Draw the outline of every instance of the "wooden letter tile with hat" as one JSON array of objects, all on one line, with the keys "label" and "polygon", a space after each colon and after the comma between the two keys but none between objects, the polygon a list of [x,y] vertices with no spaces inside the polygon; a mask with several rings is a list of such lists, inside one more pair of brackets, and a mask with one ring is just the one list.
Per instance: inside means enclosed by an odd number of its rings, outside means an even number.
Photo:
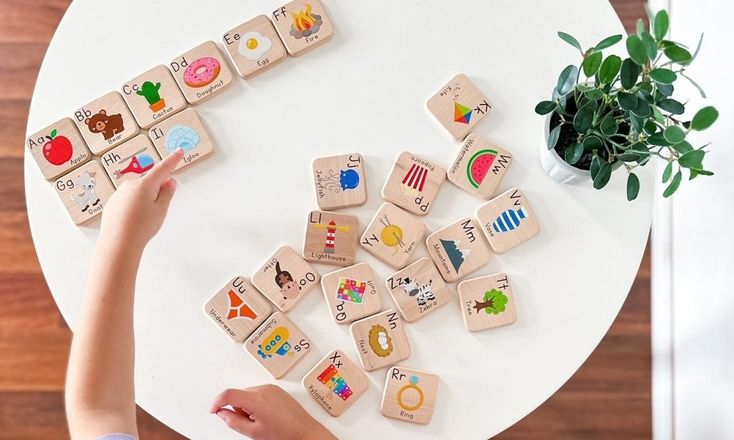
[{"label": "wooden letter tile with hat", "polygon": [[522,192],[518,188],[513,188],[482,205],[476,211],[476,217],[483,231],[493,250],[498,253],[504,252],[524,242],[537,235],[540,229],[537,218],[532,211],[528,201]]},{"label": "wooden letter tile with hat", "polygon": [[270,314],[272,309],[268,301],[243,277],[237,276],[216,293],[204,306],[204,311],[220,328],[226,334],[236,342],[243,342]]},{"label": "wooden letter tile with hat", "polygon": [[390,365],[408,358],[411,354],[411,350],[405,330],[403,321],[395,310],[386,310],[386,311],[352,323],[350,330],[363,367],[366,371],[372,371]]},{"label": "wooden letter tile with hat", "polygon": [[429,213],[438,194],[441,185],[446,177],[446,171],[442,168],[425,159],[408,152],[401,152],[382,190],[382,195],[384,199],[414,214],[423,216]]},{"label": "wooden letter tile with hat", "polygon": [[124,181],[136,179],[145,175],[154,165],[160,161],[159,156],[148,136],[141,134],[117,147],[114,148],[103,155],[100,160],[115,187],[119,188]]},{"label": "wooden letter tile with hat", "polygon": [[92,160],[79,167],[55,181],[56,191],[76,225],[83,224],[100,215],[115,189],[104,170],[98,161]]},{"label": "wooden letter tile with hat", "polygon": [[451,293],[434,264],[428,257],[424,257],[386,279],[386,285],[397,307],[406,321],[413,322],[425,316],[448,302],[451,298]]},{"label": "wooden letter tile with hat", "polygon": [[195,109],[189,108],[150,128],[149,135],[161,157],[165,158],[180,148],[184,150],[184,156],[175,169],[176,172],[208,156],[214,152],[214,143]]},{"label": "wooden letter tile with hat", "polygon": [[296,0],[272,11],[272,21],[289,54],[293,56],[297,56],[327,41],[332,37],[334,31],[332,24],[323,6],[319,0]]},{"label": "wooden letter tile with hat", "polygon": [[353,266],[341,269],[324,275],[321,280],[322,288],[331,315],[337,324],[346,324],[366,316],[372,315],[382,309],[382,302],[378,292],[373,272],[366,263],[360,263]]},{"label": "wooden letter tile with hat", "polygon": [[508,151],[489,142],[472,133],[467,136],[454,162],[448,170],[448,179],[460,188],[478,197],[486,200],[494,195],[499,184],[512,162],[512,154]]},{"label": "wooden letter tile with hat", "polygon": [[418,246],[425,236],[426,226],[412,215],[390,203],[384,203],[375,215],[363,234],[360,241],[361,246],[376,257],[393,267],[398,269],[403,267],[409,262]]},{"label": "wooden letter tile with hat", "polygon": [[25,139],[26,144],[42,173],[47,180],[52,180],[69,171],[85,163],[91,159],[92,155],[74,123],[70,118],[64,118]]},{"label": "wooden letter tile with hat", "polygon": [[311,211],[309,215],[306,227],[303,255],[307,261],[340,266],[348,266],[354,263],[356,255],[357,243],[359,235],[359,221],[355,216],[324,211]]},{"label": "wooden letter tile with hat", "polygon": [[322,210],[330,210],[362,205],[367,201],[367,195],[363,157],[357,153],[320,158],[313,160],[313,169],[317,203]]},{"label": "wooden letter tile with hat", "polygon": [[311,342],[291,320],[282,312],[275,312],[247,339],[244,345],[246,350],[267,370],[277,379],[281,378],[302,358],[307,354],[311,347]]},{"label": "wooden letter tile with hat", "polygon": [[186,108],[187,102],[179,88],[169,69],[162,64],[151,69],[126,83],[122,87],[122,94],[127,104],[140,127],[147,128],[165,119]]},{"label": "wooden letter tile with hat", "polygon": [[458,74],[427,102],[428,109],[456,140],[462,140],[474,127],[492,108],[488,100],[480,90],[463,74]]},{"label": "wooden letter tile with hat", "polygon": [[139,127],[125,102],[120,94],[116,92],[111,92],[74,111],[74,117],[75,123],[91,152],[98,155],[130,139],[139,133]]},{"label": "wooden letter tile with hat", "polygon": [[381,405],[381,411],[384,416],[413,423],[424,424],[430,423],[434,411],[440,379],[438,375],[400,366],[395,366],[388,369]]},{"label": "wooden letter tile with hat", "polygon": [[298,303],[313,287],[318,285],[321,275],[308,263],[290,247],[282,245],[273,255],[252,277],[252,284],[282,311],[288,311]]},{"label": "wooden letter tile with hat", "polygon": [[516,321],[516,307],[510,281],[505,273],[501,273],[467,280],[460,282],[457,287],[464,321],[466,328],[471,331],[477,331],[512,324]]},{"label": "wooden letter tile with hat", "polygon": [[267,69],[286,58],[286,51],[270,20],[264,15],[260,15],[234,28],[223,35],[223,43],[232,63],[241,77],[248,78]]},{"label": "wooden letter tile with hat", "polygon": [[227,62],[214,41],[207,41],[181,55],[170,62],[170,67],[174,77],[189,104],[197,104],[225,90],[233,81],[233,75]]},{"label": "wooden letter tile with hat", "polygon": [[309,395],[332,416],[336,417],[342,414],[351,406],[368,390],[369,380],[366,374],[344,353],[340,350],[333,350],[328,354],[303,378],[302,383]]},{"label": "wooden letter tile with hat", "polygon": [[480,268],[489,262],[491,254],[490,248],[482,237],[478,226],[471,218],[465,217],[435,232],[427,237],[426,244],[429,253],[444,280],[448,282],[456,281],[466,275]]}]

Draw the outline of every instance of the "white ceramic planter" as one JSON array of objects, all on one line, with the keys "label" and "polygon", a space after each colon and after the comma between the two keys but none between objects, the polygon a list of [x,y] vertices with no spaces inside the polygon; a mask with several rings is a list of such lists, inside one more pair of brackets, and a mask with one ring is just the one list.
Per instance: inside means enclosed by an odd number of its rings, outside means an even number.
[{"label": "white ceramic planter", "polygon": [[[562,159],[554,149],[549,150],[546,142],[540,146],[540,158],[541,166],[551,179],[557,182],[569,184],[590,180],[590,171],[584,170],[571,166]],[[547,115],[545,123],[545,138],[547,142],[549,136],[551,115]]]}]

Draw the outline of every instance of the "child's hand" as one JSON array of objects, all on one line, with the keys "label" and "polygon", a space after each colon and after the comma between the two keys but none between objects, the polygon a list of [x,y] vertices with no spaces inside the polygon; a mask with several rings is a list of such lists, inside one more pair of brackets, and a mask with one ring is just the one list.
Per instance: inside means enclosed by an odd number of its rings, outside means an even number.
[{"label": "child's hand", "polygon": [[[243,390],[229,389],[221,393],[215,400],[211,407],[210,412],[218,416],[232,429],[255,440],[300,440],[315,439],[322,440],[337,439],[333,435],[307,413],[296,400],[281,388],[275,385],[269,384]],[[232,409],[223,408],[230,405]]]},{"label": "child's hand", "polygon": [[102,218],[100,238],[115,246],[123,246],[127,249],[141,251],[152,237],[158,232],[166,216],[168,208],[176,189],[176,181],[170,175],[183,156],[183,151],[179,149],[175,152],[157,164],[144,176],[138,179],[124,182],[113,195],[104,209]]}]

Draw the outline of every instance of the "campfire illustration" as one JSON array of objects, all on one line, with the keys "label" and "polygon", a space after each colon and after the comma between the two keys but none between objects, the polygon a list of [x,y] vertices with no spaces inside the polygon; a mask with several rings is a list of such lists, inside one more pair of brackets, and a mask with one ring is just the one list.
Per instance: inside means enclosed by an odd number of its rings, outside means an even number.
[{"label": "campfire illustration", "polygon": [[290,31],[290,35],[297,39],[307,37],[318,32],[322,23],[322,19],[320,15],[312,13],[312,7],[310,3],[306,3],[303,10],[302,10],[297,13],[291,13],[293,19],[293,23]]}]

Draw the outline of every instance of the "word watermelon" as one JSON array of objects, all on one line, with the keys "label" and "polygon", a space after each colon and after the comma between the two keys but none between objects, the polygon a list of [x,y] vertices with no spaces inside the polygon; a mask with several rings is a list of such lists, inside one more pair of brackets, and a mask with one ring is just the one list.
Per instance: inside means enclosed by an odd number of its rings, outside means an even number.
[{"label": "word watermelon", "polygon": [[470,183],[474,188],[479,188],[490,169],[498,153],[494,150],[488,149],[484,149],[475,153],[470,159],[467,165],[467,176]]}]

